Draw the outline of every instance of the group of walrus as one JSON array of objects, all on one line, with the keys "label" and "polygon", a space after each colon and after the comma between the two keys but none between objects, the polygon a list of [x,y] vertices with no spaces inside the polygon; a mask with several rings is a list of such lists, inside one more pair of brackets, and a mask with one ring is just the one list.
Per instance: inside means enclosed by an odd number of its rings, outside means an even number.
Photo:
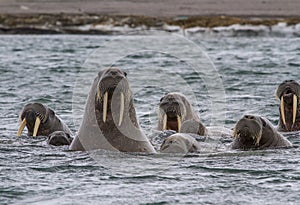
[{"label": "group of walrus", "polygon": [[[28,131],[27,136],[48,136],[47,140],[48,144],[57,146],[64,145],[69,145],[69,150],[80,151],[86,151],[100,149],[115,151],[128,152],[157,153],[157,151],[143,132],[139,124],[133,102],[133,97],[127,77],[127,73],[118,68],[108,68],[100,71],[92,84],[86,103],[83,118],[78,132],[75,136],[68,127],[55,113],[52,109],[40,103],[32,103],[25,105],[20,114],[20,124],[17,135],[20,137],[26,125]],[[234,137],[230,148],[243,150],[273,148],[291,147],[293,145],[280,133],[300,130],[300,108],[299,104],[300,90],[300,86],[295,80],[288,80],[281,83],[276,90],[276,96],[280,101],[279,113],[280,117],[278,126],[275,128],[267,118],[255,115],[245,115],[238,121],[233,129],[222,129],[205,127],[204,125],[186,97],[182,94],[175,92],[169,93],[162,97],[159,103],[158,122],[157,129],[163,132],[172,130],[171,134],[167,135],[164,139],[158,151],[165,153],[178,153],[201,152],[201,146],[198,139],[202,136],[215,136],[222,135]]]}]

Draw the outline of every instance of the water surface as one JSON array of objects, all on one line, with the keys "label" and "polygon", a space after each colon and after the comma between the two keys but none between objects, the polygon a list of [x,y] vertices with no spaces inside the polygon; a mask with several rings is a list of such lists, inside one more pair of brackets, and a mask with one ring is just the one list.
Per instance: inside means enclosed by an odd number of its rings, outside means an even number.
[{"label": "water surface", "polygon": [[[44,103],[53,109],[73,131],[77,131],[81,118],[80,112],[73,112],[84,107],[85,87],[78,93],[82,76],[97,75],[87,67],[82,66],[88,57],[98,48],[105,48],[106,43],[113,40],[114,36],[82,36],[70,35],[44,36],[9,35],[0,37],[0,172],[0,204],[83,204],[87,203],[110,204],[122,203],[129,204],[293,204],[299,203],[300,179],[300,148],[259,151],[233,151],[229,149],[213,150],[193,155],[183,156],[158,155],[150,156],[131,155],[100,151],[89,153],[67,151],[67,147],[53,147],[46,144],[44,137],[33,139],[24,135],[20,138],[16,137],[18,126],[18,116],[24,104],[35,101]],[[279,102],[275,98],[275,90],[278,84],[287,79],[300,79],[300,38],[282,37],[203,37],[192,36],[191,39],[206,52],[214,64],[221,80],[225,93],[225,100],[219,110],[221,116],[225,116],[225,122],[217,122],[231,129],[237,120],[245,113],[257,114],[267,117],[275,126],[278,121],[278,110]],[[114,64],[126,70],[134,93],[136,110],[141,125],[149,138],[155,136],[154,128],[157,122],[156,107],[162,95],[169,91],[179,91],[187,95],[206,126],[215,123],[211,91],[206,86],[205,79],[191,68],[187,62],[170,55],[153,51],[143,51],[123,56]],[[298,132],[285,135],[297,146],[300,142]],[[189,59],[190,49],[183,44],[177,46]],[[132,41],[133,36],[120,36],[121,41]],[[169,42],[153,42],[164,48]],[[120,53],[128,48],[120,44]],[[172,81],[172,72],[178,81]],[[144,38],[146,42],[147,36],[139,36],[135,38]],[[153,74],[156,69],[161,71]]]}]

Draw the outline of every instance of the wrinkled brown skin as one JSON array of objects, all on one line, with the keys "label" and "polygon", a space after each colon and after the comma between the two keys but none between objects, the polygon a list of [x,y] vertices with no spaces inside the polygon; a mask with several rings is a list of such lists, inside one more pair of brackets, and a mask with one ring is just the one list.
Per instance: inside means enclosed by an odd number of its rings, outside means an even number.
[{"label": "wrinkled brown skin", "polygon": [[[284,125],[279,106],[279,113],[280,117],[277,129],[281,132],[287,132],[296,131],[300,130],[300,105],[299,101],[300,95],[300,86],[296,81],[292,80],[287,80],[285,81],[279,85],[276,91],[276,96],[280,101],[282,96],[285,104],[285,106],[284,111],[285,109],[286,126]],[[297,109],[296,120],[294,124],[292,122],[293,102],[293,95],[296,95],[298,98],[298,105]]]},{"label": "wrinkled brown skin", "polygon": [[164,113],[166,113],[168,117],[167,129],[172,130],[178,132],[178,124],[176,120],[176,115],[180,115],[182,119],[181,118],[182,122],[183,122],[187,120],[192,120],[201,121],[192,107],[188,100],[183,94],[175,92],[172,93],[169,93],[162,97],[159,104],[158,125],[158,130],[164,131],[163,130],[163,117]]},{"label": "wrinkled brown skin", "polygon": [[36,119],[37,115],[38,116],[43,119],[41,119],[41,123],[37,133],[37,136],[47,136],[56,131],[60,131],[64,132],[70,136],[72,136],[72,133],[70,129],[62,121],[55,113],[52,109],[48,108],[47,106],[40,103],[30,103],[26,105],[25,105],[21,112],[20,117],[21,122],[25,117],[26,119],[26,126],[28,131],[27,135],[32,137],[33,133],[34,126]]},{"label": "wrinkled brown skin", "polygon": [[[155,153],[154,147],[151,144],[140,128],[136,115],[131,90],[125,72],[117,68],[108,68],[110,69],[105,69],[99,72],[93,83],[88,97],[82,122],[78,134],[70,145],[70,150],[81,151],[86,151],[98,149],[102,149],[114,151],[129,152],[134,152]],[[118,124],[118,119],[120,114],[119,110],[120,104],[120,96],[121,90],[124,94],[125,103],[124,110],[124,118],[120,127]],[[107,118],[105,122],[103,120],[103,96],[106,91],[108,91],[108,107]]]},{"label": "wrinkled brown skin", "polygon": [[[279,133],[267,119],[259,116],[251,115],[246,115],[238,121],[234,129],[234,140],[232,144],[232,148],[235,149],[247,150],[252,149],[261,149],[276,148],[291,147],[292,145],[286,138]],[[256,140],[252,136],[259,136],[261,137],[258,144],[256,144]]]},{"label": "wrinkled brown skin", "polygon": [[196,139],[188,134],[184,133],[176,133],[166,138],[162,144],[160,148],[160,152],[163,153],[180,153],[184,154],[197,152],[200,151],[200,146]]}]

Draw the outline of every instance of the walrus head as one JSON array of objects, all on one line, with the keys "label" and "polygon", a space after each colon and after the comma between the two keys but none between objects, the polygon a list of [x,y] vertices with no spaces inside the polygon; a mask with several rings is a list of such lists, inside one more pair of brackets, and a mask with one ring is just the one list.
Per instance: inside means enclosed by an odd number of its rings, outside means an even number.
[{"label": "walrus head", "polygon": [[99,72],[99,80],[96,92],[95,100],[95,104],[96,116],[99,126],[100,125],[107,123],[111,124],[112,119],[115,122],[114,125],[121,126],[124,119],[125,112],[128,113],[128,106],[130,105],[130,101],[132,101],[132,95],[131,91],[129,87],[129,83],[126,76],[128,75],[123,71],[117,68],[110,68]]},{"label": "walrus head", "polygon": [[58,146],[66,145],[70,145],[73,139],[70,135],[70,134],[63,131],[56,131],[54,132],[49,135],[48,136],[47,143],[51,145]]},{"label": "walrus head", "polygon": [[203,135],[207,134],[207,129],[203,124],[201,121],[195,120],[187,120],[183,122],[181,127],[179,131],[181,133],[191,133],[196,134],[201,136],[205,136]]},{"label": "walrus head", "polygon": [[240,148],[244,149],[257,148],[261,145],[262,136],[267,133],[272,132],[272,127],[268,124],[266,120],[258,116],[250,115],[246,115],[241,119],[239,120],[235,126],[233,136],[238,142]]},{"label": "walrus head", "polygon": [[276,91],[276,97],[281,100],[280,101],[280,121],[279,123],[280,131],[291,131],[300,130],[300,120],[298,120],[300,117],[300,108],[299,104],[300,90],[300,86],[296,81],[292,80],[286,80],[279,85]]},{"label": "walrus head", "polygon": [[192,152],[197,152],[199,149],[198,142],[192,137],[186,134],[178,133],[176,133],[166,138],[162,144],[160,148],[160,152],[165,153],[184,153],[184,154]]},{"label": "walrus head", "polygon": [[186,97],[179,93],[168,93],[168,94],[164,96],[160,99],[159,108],[159,129],[162,130],[173,130],[177,132],[179,131],[182,123],[187,117],[188,113],[192,113],[190,104],[186,98]]},{"label": "walrus head", "polygon": [[49,116],[53,116],[55,115],[54,111],[44,105],[40,103],[31,103],[26,105],[25,106],[22,111],[19,118],[20,118],[21,123],[18,130],[17,136],[21,136],[25,126],[27,127],[29,136],[46,135],[48,134],[44,134],[49,128],[49,126],[47,122],[49,117]]}]

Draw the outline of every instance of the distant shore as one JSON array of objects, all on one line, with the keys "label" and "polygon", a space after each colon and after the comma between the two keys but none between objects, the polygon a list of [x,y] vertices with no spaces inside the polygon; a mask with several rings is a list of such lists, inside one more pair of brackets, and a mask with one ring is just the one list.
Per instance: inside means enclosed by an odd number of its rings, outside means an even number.
[{"label": "distant shore", "polygon": [[147,30],[151,29],[171,31],[181,29],[226,27],[234,25],[239,25],[264,26],[271,27],[283,23],[288,26],[300,25],[300,4],[295,0],[253,0],[249,1],[237,0],[225,0],[221,1],[201,0],[141,0],[137,1],[131,0],[106,0],[98,1],[94,0],[84,1],[80,0],[64,1],[48,0],[50,1],[26,0],[22,1],[0,0],[0,34],[109,34],[118,33],[121,29],[115,29],[121,27],[128,31],[136,30]]}]

